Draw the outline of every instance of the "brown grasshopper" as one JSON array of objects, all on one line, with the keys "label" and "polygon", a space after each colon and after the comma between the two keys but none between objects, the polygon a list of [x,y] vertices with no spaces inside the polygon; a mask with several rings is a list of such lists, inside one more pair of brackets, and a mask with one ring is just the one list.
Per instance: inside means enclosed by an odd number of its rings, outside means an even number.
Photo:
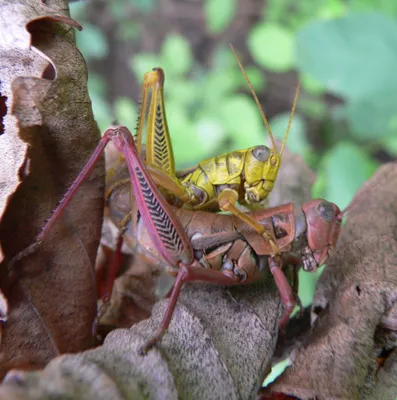
[{"label": "brown grasshopper", "polygon": [[113,142],[116,147],[124,156],[128,169],[130,186],[119,180],[108,192],[107,196],[113,219],[122,229],[125,237],[138,249],[147,249],[165,262],[167,269],[176,279],[164,318],[157,334],[145,344],[141,350],[143,355],[160,340],[169,326],[181,288],[185,282],[207,282],[226,286],[250,283],[262,278],[265,268],[270,268],[285,308],[284,314],[280,322],[280,327],[285,328],[296,301],[289,283],[282,270],[283,264],[288,263],[302,264],[305,271],[314,271],[325,262],[329,254],[334,249],[340,233],[342,219],[347,210],[342,211],[334,204],[322,199],[315,199],[302,204],[303,217],[295,217],[292,203],[274,208],[252,212],[250,215],[271,234],[281,253],[273,255],[272,247],[255,229],[234,216],[228,215],[219,215],[206,212],[177,209],[169,205],[155,184],[138,154],[132,135],[126,127],[118,126],[107,130],[89,160],[44,227],[38,238],[38,244],[44,239],[71,199],[74,193],[90,172],[109,141]]}]

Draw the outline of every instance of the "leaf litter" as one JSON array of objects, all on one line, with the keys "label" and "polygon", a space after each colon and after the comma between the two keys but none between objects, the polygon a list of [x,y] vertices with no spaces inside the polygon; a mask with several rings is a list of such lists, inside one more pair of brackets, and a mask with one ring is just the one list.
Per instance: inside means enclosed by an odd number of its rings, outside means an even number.
[{"label": "leaf litter", "polygon": [[0,238],[4,260],[0,267],[1,289],[9,307],[2,331],[0,354],[0,376],[12,368],[36,369],[42,367],[60,353],[81,351],[92,344],[92,326],[96,313],[94,263],[99,240],[103,209],[103,185],[104,177],[103,162],[99,163],[53,230],[49,237],[36,253],[20,261],[9,271],[9,262],[19,251],[32,244],[44,223],[82,167],[100,137],[92,112],[87,90],[87,72],[84,60],[74,44],[74,29],[80,26],[65,14],[68,2],[59,0],[43,1],[20,1],[2,4],[0,16],[0,40],[1,95],[6,97],[6,114],[3,118],[4,132],[0,137],[1,169]]}]

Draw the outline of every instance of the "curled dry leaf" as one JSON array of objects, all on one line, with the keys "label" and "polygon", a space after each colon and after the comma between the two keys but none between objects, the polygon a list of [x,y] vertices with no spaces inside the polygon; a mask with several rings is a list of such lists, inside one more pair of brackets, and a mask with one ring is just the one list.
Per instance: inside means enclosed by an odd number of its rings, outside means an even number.
[{"label": "curled dry leaf", "polygon": [[[103,206],[103,164],[99,163],[67,209],[49,237],[37,252],[14,265],[14,280],[7,278],[8,260],[24,248],[33,243],[42,226],[82,167],[100,137],[92,112],[86,85],[87,73],[84,61],[74,42],[74,27],[80,26],[65,14],[67,1],[56,0],[48,1],[19,0],[4,3],[0,9],[1,94],[6,97],[6,114],[3,120],[6,131],[0,136],[1,178],[7,193],[1,193],[3,211],[0,227],[0,237],[5,258],[0,268],[1,288],[9,303],[9,316],[3,327],[3,336],[0,351],[0,376],[11,368],[40,368],[59,353],[78,351],[87,348],[92,342],[91,330],[96,311],[95,283],[93,266],[99,239]],[[18,186],[15,194],[6,198]]]},{"label": "curled dry leaf", "polygon": [[[397,368],[396,348],[397,344],[397,324],[395,324],[395,313],[397,304],[397,164],[393,163],[381,167],[368,183],[364,185],[357,194],[357,202],[349,214],[336,250],[319,281],[312,309],[313,329],[302,345],[293,355],[293,364],[270,386],[269,390],[295,395],[303,399],[395,399],[397,392],[396,372]],[[395,329],[395,331],[383,327]]]},{"label": "curled dry leaf", "polygon": [[[1,23],[0,60],[1,77],[0,82],[0,134],[8,133],[0,139],[2,161],[0,165],[0,220],[4,212],[9,196],[14,192],[21,181],[22,170],[28,170],[27,144],[17,136],[18,130],[17,121],[10,111],[12,106],[12,100],[11,81],[18,76],[33,76],[40,77],[41,73],[48,64],[47,60],[29,49],[30,35],[24,25],[37,19],[50,17],[52,20],[67,23],[81,29],[80,25],[64,15],[60,15],[58,10],[37,2],[36,13],[32,13],[22,0],[2,5],[0,19]],[[4,258],[0,247],[0,262]]]}]

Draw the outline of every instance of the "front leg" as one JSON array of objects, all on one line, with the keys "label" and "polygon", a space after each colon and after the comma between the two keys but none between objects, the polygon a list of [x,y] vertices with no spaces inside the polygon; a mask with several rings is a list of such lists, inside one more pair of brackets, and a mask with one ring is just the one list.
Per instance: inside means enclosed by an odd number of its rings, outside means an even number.
[{"label": "front leg", "polygon": [[276,285],[279,291],[280,295],[284,308],[284,313],[279,323],[279,327],[282,333],[285,333],[285,329],[288,323],[291,314],[296,304],[296,299],[293,292],[291,287],[282,269],[282,259],[279,255],[275,257],[269,257],[269,262],[270,270],[275,280]]},{"label": "front leg", "polygon": [[238,199],[238,193],[234,190],[229,188],[225,188],[220,192],[218,196],[219,208],[223,211],[230,211],[234,215],[242,220],[247,224],[257,231],[264,239],[270,243],[273,252],[273,256],[281,253],[272,235],[266,230],[264,226],[259,223],[254,219],[248,215],[238,209],[235,204],[237,203]]}]

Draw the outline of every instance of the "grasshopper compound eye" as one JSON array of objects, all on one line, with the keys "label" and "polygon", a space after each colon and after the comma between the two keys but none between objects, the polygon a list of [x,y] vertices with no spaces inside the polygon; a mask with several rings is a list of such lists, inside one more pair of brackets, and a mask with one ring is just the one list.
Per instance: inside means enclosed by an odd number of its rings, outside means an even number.
[{"label": "grasshopper compound eye", "polygon": [[256,160],[264,162],[268,160],[270,152],[269,148],[263,145],[259,145],[261,146],[257,146],[253,149],[252,154]]},{"label": "grasshopper compound eye", "polygon": [[318,210],[319,214],[323,219],[327,221],[331,221],[333,219],[334,215],[334,210],[332,204],[328,202],[324,201],[318,205]]}]

